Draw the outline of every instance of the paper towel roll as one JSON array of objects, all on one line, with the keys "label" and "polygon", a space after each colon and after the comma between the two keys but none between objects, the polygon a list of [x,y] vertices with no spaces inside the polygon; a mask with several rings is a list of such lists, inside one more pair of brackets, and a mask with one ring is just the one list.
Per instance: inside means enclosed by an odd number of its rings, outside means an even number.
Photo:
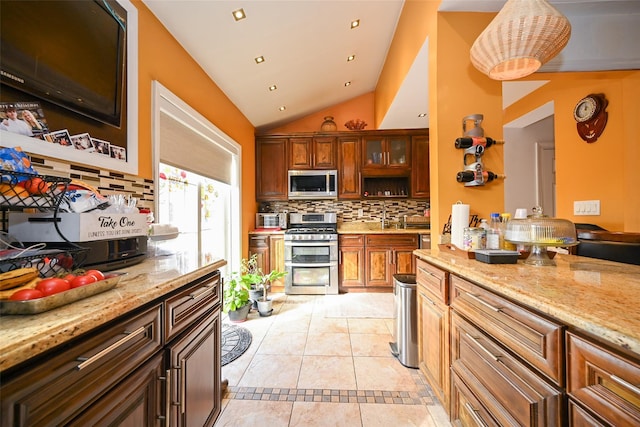
[{"label": "paper towel roll", "polygon": [[458,248],[463,248],[463,236],[464,228],[468,227],[469,221],[470,208],[468,204],[457,203],[452,205],[451,238],[451,242]]}]

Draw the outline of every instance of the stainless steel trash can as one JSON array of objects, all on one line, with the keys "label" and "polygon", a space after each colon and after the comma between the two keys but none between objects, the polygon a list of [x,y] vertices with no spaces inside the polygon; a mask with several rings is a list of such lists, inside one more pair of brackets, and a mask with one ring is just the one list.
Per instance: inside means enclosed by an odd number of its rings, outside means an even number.
[{"label": "stainless steel trash can", "polygon": [[394,325],[393,336],[394,342],[390,342],[391,351],[393,355],[397,357],[401,364],[410,368],[418,368],[418,342],[417,319],[417,304],[416,275],[399,275],[394,275]]}]

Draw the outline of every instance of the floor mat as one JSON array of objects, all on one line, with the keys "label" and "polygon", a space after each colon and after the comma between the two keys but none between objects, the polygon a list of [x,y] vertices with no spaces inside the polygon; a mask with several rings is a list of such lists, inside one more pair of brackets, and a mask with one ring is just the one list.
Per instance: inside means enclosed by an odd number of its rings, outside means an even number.
[{"label": "floor mat", "polygon": [[239,357],[248,349],[252,341],[252,336],[250,331],[244,327],[223,323],[222,326],[222,357],[221,355],[222,366],[226,365]]}]

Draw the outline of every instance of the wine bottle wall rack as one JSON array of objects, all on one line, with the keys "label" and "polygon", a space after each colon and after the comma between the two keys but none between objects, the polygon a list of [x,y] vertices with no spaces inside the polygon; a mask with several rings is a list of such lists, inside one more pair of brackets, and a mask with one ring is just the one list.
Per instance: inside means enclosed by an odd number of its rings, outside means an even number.
[{"label": "wine bottle wall rack", "polygon": [[[482,156],[487,148],[497,144],[504,144],[504,141],[496,140],[484,136],[484,131],[481,126],[483,118],[483,114],[474,114],[463,118],[462,125],[464,136],[455,140],[455,147],[464,150],[463,157],[464,170],[457,173],[456,178],[458,182],[463,182],[466,187],[480,186],[499,178],[506,178],[501,174],[496,174],[490,171],[485,171],[482,161]],[[473,123],[474,127],[467,129],[467,123]]]}]

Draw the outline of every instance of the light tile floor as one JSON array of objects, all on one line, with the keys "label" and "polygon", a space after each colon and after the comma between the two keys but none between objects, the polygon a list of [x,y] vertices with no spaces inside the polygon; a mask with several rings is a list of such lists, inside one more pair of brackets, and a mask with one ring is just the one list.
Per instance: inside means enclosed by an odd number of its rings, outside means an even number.
[{"label": "light tile floor", "polygon": [[352,427],[395,426],[451,426],[443,407],[438,403],[419,370],[404,367],[390,352],[389,342],[393,340],[393,294],[356,293],[333,296],[298,296],[274,294],[274,315],[261,318],[256,311],[252,310],[247,321],[239,324],[252,332],[252,343],[248,350],[240,357],[222,368],[222,377],[230,382],[223,397],[222,412],[215,426],[261,426],[280,427],[297,426],[310,427],[321,426]]}]

